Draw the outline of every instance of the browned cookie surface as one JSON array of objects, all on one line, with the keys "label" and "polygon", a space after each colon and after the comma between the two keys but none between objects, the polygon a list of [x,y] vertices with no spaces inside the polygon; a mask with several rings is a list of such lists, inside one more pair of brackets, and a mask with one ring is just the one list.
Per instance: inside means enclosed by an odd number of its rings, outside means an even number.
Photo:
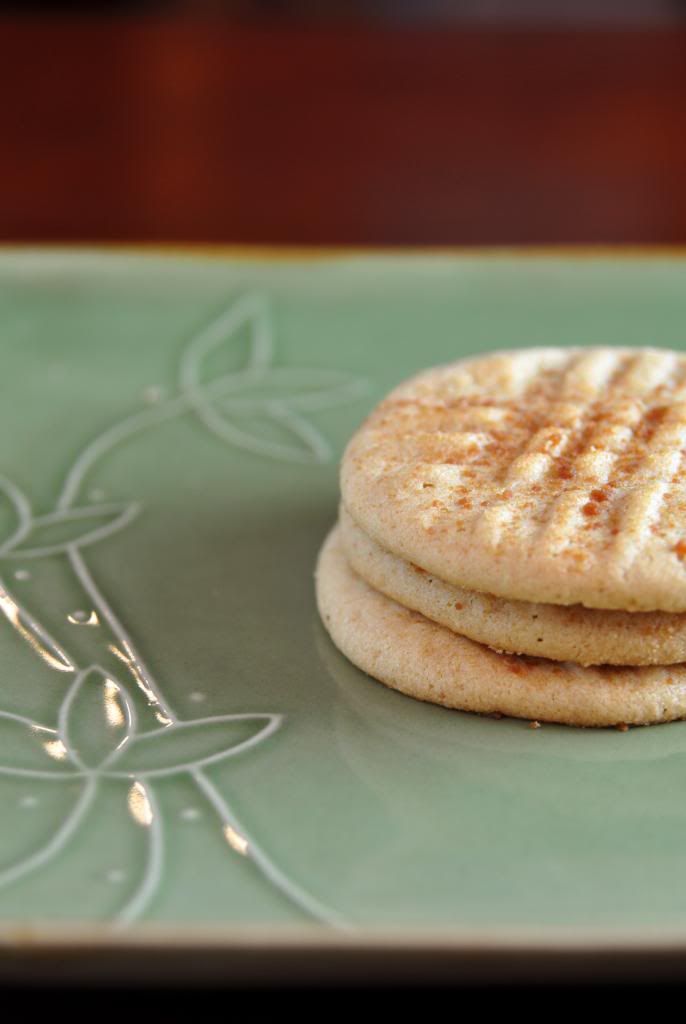
[{"label": "browned cookie surface", "polygon": [[377,407],[349,444],[341,467],[343,501],[362,529],[386,549],[457,586],[516,600],[623,610],[685,612],[686,600],[686,356],[659,349],[550,349],[514,351],[488,355],[427,371],[396,389]]}]

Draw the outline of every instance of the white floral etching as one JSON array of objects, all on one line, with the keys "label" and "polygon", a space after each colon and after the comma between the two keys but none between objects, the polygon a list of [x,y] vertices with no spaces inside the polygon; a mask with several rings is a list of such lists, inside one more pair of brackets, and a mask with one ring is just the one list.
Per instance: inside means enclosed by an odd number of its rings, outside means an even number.
[{"label": "white floral etching", "polygon": [[[233,854],[248,858],[267,882],[308,916],[337,927],[347,927],[339,915],[286,876],[248,832],[206,771],[211,765],[250,752],[274,734],[284,721],[279,713],[241,713],[189,719],[179,718],[130,634],[88,566],[87,549],[131,525],[142,508],[136,500],[97,502],[101,492],[92,492],[86,505],[79,501],[89,475],[108,453],[142,432],[184,415],[194,415],[214,436],[225,443],[255,455],[294,462],[326,462],[331,456],[328,441],[306,414],[353,400],[363,393],[366,382],[339,371],[275,366],[272,327],[265,297],[251,293],[240,298],[189,341],[181,360],[178,394],[156,388],[154,402],[146,395],[147,406],[105,430],[82,450],[68,470],[54,508],[37,515],[28,496],[9,478],[0,476],[0,501],[13,520],[12,528],[0,545],[0,560],[9,563],[15,580],[31,580],[31,573],[15,568],[19,561],[55,557],[63,562],[89,601],[89,612],[75,612],[67,621],[92,627],[99,654],[83,665],[0,578],[0,610],[8,622],[49,668],[70,677],[54,724],[0,709],[0,776],[79,787],[73,805],[48,841],[23,859],[0,870],[0,890],[48,866],[55,857],[68,854],[69,844],[92,809],[103,779],[120,786],[132,822],[146,831],[146,862],[133,890],[114,918],[122,926],[138,918],[149,905],[163,877],[165,828],[155,788],[157,780],[184,773],[191,780],[218,820],[223,838]],[[208,359],[224,346],[234,346],[240,332],[249,334],[248,356],[241,370],[213,378],[208,373]],[[283,440],[273,440],[253,430],[256,420],[270,421]]]}]

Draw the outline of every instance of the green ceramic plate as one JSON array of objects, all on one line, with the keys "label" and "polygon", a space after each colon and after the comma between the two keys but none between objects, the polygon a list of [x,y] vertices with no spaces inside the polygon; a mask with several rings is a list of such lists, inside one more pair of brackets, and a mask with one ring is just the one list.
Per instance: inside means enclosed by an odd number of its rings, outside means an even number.
[{"label": "green ceramic plate", "polygon": [[134,947],[147,935],[190,948],[202,941],[239,949],[245,935],[286,947],[356,948],[430,945],[459,950],[609,947],[639,950],[663,941],[686,950],[686,813],[686,723],[629,731],[588,731],[482,718],[420,704],[387,689],[353,668],[333,647],[316,618],[312,574],[318,548],[337,512],[337,461],[346,439],[379,396],[418,368],[493,348],[586,343],[683,347],[686,341],[686,261],[676,258],[445,255],[276,259],[5,251],[0,257],[0,808],[0,916],[6,936],[52,945],[76,934],[105,948]]}]

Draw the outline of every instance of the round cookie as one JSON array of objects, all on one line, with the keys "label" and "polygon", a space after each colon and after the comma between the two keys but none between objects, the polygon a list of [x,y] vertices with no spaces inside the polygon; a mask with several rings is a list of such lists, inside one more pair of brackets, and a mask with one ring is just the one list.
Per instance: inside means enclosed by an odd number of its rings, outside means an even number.
[{"label": "round cookie", "polygon": [[347,564],[337,528],[328,537],[320,553],[316,576],[317,600],[321,617],[336,646],[359,668],[389,686],[415,698],[466,711],[500,713],[516,717],[581,726],[611,726],[621,724],[651,724],[676,720],[686,716],[686,667],[584,668],[570,664],[499,654],[449,630],[400,605],[369,587]]},{"label": "round cookie", "polygon": [[632,611],[686,612],[686,355],[655,349],[540,349],[489,354],[425,372],[399,387],[380,403],[347,446],[341,469],[342,500],[363,530],[386,549],[457,586],[514,600]]},{"label": "round cookie", "polygon": [[580,605],[566,606],[509,600],[457,587],[388,552],[360,529],[342,505],[339,520],[342,546],[351,568],[372,587],[401,604],[458,633],[497,650],[587,665],[667,665],[686,662],[686,615],[660,612],[629,612],[589,609]]}]

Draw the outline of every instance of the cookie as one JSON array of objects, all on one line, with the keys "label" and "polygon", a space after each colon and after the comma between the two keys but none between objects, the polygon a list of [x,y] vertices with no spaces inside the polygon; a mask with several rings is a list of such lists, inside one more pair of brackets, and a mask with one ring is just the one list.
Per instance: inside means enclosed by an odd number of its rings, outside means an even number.
[{"label": "cookie", "polygon": [[326,539],[317,564],[316,583],[318,607],[325,626],[336,646],[358,667],[386,685],[415,698],[452,708],[489,714],[499,713],[519,718],[581,726],[605,726],[650,724],[675,720],[686,717],[686,667],[591,668],[540,659],[501,654],[457,634],[375,591],[350,568],[343,552],[338,528]]},{"label": "cookie", "polygon": [[579,605],[565,606],[509,600],[457,587],[388,552],[360,529],[342,506],[339,520],[342,546],[350,567],[372,587],[401,604],[454,631],[497,650],[589,665],[598,664],[629,665],[665,665],[686,662],[686,615],[660,612],[629,612],[590,609]]},{"label": "cookie", "polygon": [[425,372],[397,388],[379,405],[348,444],[341,468],[342,499],[363,531],[387,550],[453,585],[511,600],[629,611],[686,612],[686,356],[665,350],[605,348],[583,349],[538,348],[485,355]]}]

